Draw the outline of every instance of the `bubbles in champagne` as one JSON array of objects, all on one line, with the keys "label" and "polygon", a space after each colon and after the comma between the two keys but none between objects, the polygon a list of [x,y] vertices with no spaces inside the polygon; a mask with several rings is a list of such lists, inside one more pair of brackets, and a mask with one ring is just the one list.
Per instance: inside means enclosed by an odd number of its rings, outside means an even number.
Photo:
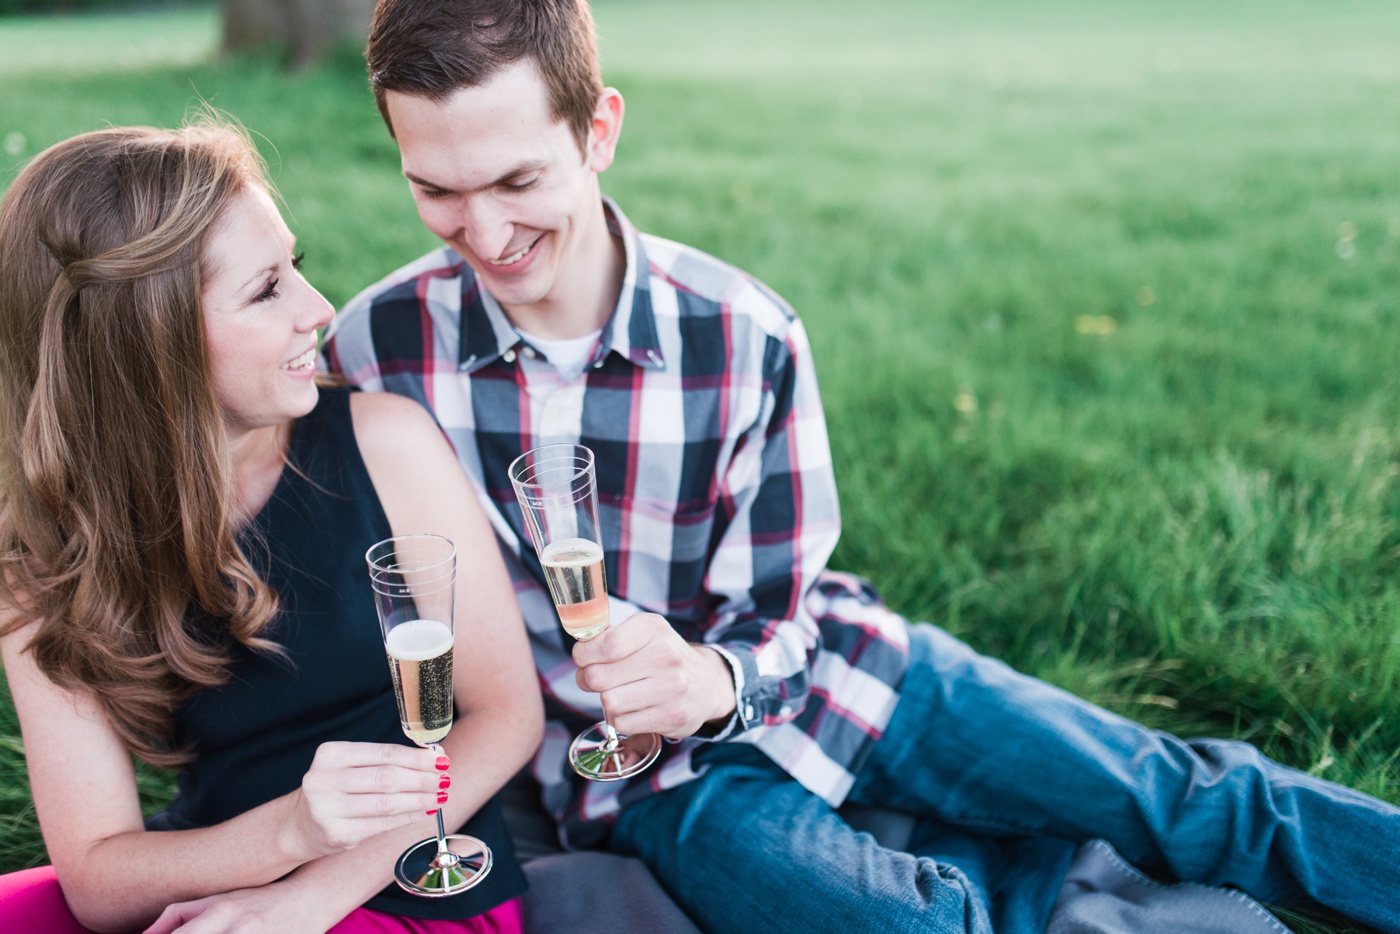
[{"label": "bubbles in champagne", "polygon": [[415,620],[394,627],[387,633],[386,646],[395,692],[399,703],[401,723],[405,734],[422,746],[440,741],[451,727],[453,711],[452,685],[453,641],[451,629],[438,620]]}]

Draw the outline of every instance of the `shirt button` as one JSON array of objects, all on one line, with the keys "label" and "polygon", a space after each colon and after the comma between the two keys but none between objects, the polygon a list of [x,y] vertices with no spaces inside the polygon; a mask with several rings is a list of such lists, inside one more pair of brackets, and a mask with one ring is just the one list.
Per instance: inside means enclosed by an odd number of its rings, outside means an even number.
[{"label": "shirt button", "polygon": [[538,352],[533,348],[529,347],[525,347],[522,352],[528,359],[537,359],[539,356]]},{"label": "shirt button", "polygon": [[502,355],[502,359],[507,363],[513,363],[516,358],[516,353],[514,349],[507,349]]},{"label": "shirt button", "polygon": [[604,364],[604,359],[600,358],[591,365],[595,369],[601,368]]}]

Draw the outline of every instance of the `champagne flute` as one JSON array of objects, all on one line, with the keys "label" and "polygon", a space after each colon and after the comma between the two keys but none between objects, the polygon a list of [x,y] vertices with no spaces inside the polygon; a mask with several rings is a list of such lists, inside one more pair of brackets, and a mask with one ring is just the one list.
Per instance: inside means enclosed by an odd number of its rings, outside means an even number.
[{"label": "champagne flute", "polygon": [[[595,638],[609,626],[609,607],[604,568],[604,557],[598,519],[594,455],[585,445],[553,444],[527,451],[510,464],[509,475],[564,630],[580,642]],[[578,735],[570,746],[569,761],[577,773],[591,780],[610,781],[628,778],[647,768],[659,755],[661,744],[657,734],[618,735],[605,718]]]},{"label": "champagne flute", "polygon": [[[366,559],[404,733],[417,745],[441,752],[439,744],[453,725],[453,665],[456,553],[454,542],[438,535],[407,535],[381,541],[368,548]],[[445,833],[441,806],[436,811],[437,835],[411,846],[400,856],[395,869],[396,882],[408,892],[428,897],[440,897],[465,891],[484,879],[492,866],[492,852],[484,842],[470,835]]]}]

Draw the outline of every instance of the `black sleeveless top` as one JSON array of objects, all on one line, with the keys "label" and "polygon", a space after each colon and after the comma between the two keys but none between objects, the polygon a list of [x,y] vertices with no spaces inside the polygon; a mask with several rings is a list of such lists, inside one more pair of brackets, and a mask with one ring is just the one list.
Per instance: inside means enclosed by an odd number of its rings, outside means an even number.
[{"label": "black sleeveless top", "polygon": [[[176,742],[192,742],[196,760],[178,776],[178,794],[167,809],[146,822],[150,829],[181,829],[214,825],[298,788],[320,742],[341,741],[411,744],[402,731],[363,555],[369,546],[392,533],[354,439],[347,389],[322,389],[316,409],[293,425],[288,462],[269,502],[239,538],[244,554],[280,597],[280,612],[266,635],[286,650],[286,660],[232,644],[228,684],[196,693],[177,711]],[[392,883],[364,906],[413,918],[456,919],[477,915],[523,892],[526,884],[494,797],[461,830],[487,842],[495,862],[487,878],[469,892],[442,898],[413,897]],[[218,639],[219,624],[201,612],[190,616],[194,628]],[[432,835],[433,821],[423,820],[424,837]]]}]

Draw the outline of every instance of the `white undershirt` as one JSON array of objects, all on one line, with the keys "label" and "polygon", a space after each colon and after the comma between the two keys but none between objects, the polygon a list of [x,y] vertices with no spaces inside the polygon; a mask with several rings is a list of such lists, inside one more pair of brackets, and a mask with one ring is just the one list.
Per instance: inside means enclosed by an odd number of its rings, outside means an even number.
[{"label": "white undershirt", "polygon": [[531,334],[517,328],[517,333],[545,356],[551,365],[555,367],[566,379],[571,381],[577,378],[585,369],[594,346],[601,333],[600,329],[580,337],[564,339],[548,339]]}]

